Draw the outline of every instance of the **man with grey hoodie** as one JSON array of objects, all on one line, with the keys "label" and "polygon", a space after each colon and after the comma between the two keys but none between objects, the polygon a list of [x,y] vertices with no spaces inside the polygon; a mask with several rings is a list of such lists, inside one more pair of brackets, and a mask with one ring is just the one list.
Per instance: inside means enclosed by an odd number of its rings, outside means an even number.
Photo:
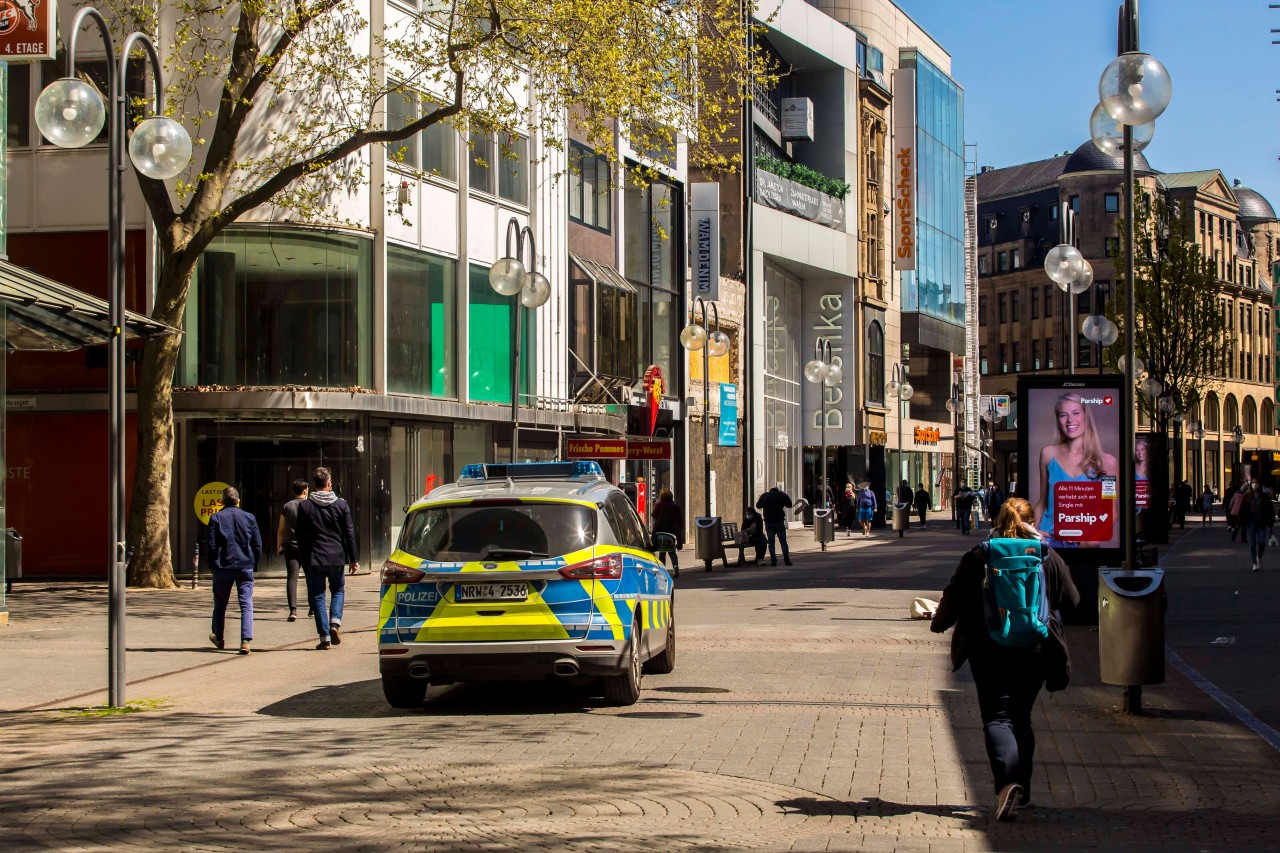
[{"label": "man with grey hoodie", "polygon": [[[345,589],[344,567],[350,563],[353,572],[359,568],[357,545],[353,520],[349,505],[332,491],[331,471],[325,467],[317,467],[312,475],[312,486],[308,498],[299,504],[296,531],[307,590],[320,640],[317,649],[324,650],[341,643],[340,631]],[[330,599],[329,606],[324,603],[327,584]]]}]

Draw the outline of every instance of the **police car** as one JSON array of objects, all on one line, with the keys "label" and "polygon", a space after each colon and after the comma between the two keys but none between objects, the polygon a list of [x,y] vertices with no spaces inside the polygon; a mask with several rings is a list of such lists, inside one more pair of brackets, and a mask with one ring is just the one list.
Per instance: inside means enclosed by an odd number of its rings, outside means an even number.
[{"label": "police car", "polygon": [[642,672],[670,673],[675,665],[673,582],[652,548],[675,548],[669,533],[649,536],[637,512],[620,489],[607,482],[595,462],[466,465],[456,484],[440,487],[410,508],[394,553],[383,566],[379,623],[379,659],[384,695],[393,708],[416,707],[423,702],[428,685],[468,681],[555,679],[579,682],[597,678],[607,702],[629,706],[639,698]]}]

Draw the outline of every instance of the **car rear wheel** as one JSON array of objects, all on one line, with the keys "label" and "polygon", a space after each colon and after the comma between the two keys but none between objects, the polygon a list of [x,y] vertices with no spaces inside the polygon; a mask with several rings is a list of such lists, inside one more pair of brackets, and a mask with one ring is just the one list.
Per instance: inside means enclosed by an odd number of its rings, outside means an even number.
[{"label": "car rear wheel", "polygon": [[667,629],[666,644],[662,652],[658,655],[648,660],[644,666],[644,672],[654,674],[668,674],[674,670],[676,658],[676,640],[674,618],[674,609],[672,609]]},{"label": "car rear wheel", "polygon": [[383,675],[382,680],[383,692],[387,702],[394,708],[401,709],[409,709],[418,708],[423,705],[428,685],[426,680]]},{"label": "car rear wheel", "polygon": [[638,701],[641,689],[642,667],[640,657],[640,624],[637,620],[633,627],[626,652],[626,669],[618,675],[608,676],[603,679],[603,694],[608,703],[615,706],[630,706]]}]

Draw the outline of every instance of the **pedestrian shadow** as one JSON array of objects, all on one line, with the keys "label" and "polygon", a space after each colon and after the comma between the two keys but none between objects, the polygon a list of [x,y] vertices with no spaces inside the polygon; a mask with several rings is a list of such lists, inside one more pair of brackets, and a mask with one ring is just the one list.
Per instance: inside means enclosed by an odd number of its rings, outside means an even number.
[{"label": "pedestrian shadow", "polygon": [[607,705],[589,686],[538,682],[484,683],[463,683],[429,688],[422,708],[398,709],[390,707],[383,694],[380,678],[340,685],[325,686],[294,695],[263,707],[257,713],[267,716],[306,719],[360,719],[372,717],[443,717],[528,715],[586,713]]},{"label": "pedestrian shadow", "polygon": [[914,815],[927,815],[942,818],[958,819],[969,823],[986,821],[980,808],[969,805],[917,804],[896,803],[876,797],[869,797],[859,801],[845,801],[814,797],[802,797],[786,800],[776,801],[776,805],[786,813],[811,817],[851,817],[855,819],[876,818],[893,818]]}]

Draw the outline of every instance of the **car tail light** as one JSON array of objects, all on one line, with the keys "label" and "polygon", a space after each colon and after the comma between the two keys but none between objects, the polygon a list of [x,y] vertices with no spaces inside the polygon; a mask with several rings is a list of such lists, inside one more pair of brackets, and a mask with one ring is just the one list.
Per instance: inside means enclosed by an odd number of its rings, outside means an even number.
[{"label": "car tail light", "polygon": [[384,584],[408,584],[420,582],[425,576],[425,572],[418,569],[409,567],[391,560],[386,560],[382,568],[380,581]]},{"label": "car tail light", "polygon": [[592,560],[563,567],[558,571],[564,578],[572,580],[599,579],[616,579],[621,578],[623,565],[622,557],[616,554],[597,557]]}]

